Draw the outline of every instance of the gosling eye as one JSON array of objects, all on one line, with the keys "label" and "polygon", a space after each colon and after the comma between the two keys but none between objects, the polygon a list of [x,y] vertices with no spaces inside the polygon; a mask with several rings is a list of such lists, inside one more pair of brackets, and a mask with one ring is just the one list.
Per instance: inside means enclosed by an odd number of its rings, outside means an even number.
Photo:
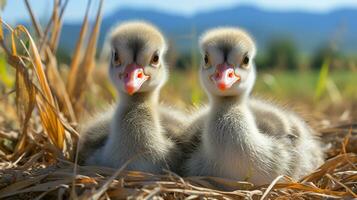
[{"label": "gosling eye", "polygon": [[242,61],[242,62],[241,66],[245,68],[248,68],[250,66],[248,65],[250,60],[248,56],[246,55],[245,55]]},{"label": "gosling eye", "polygon": [[121,62],[118,51],[116,50],[113,51],[113,57],[112,55],[113,59],[113,64],[115,67],[119,67],[121,64]]},{"label": "gosling eye", "polygon": [[157,52],[155,53],[154,53],[151,59],[150,64],[151,65],[155,67],[159,64],[159,56]]},{"label": "gosling eye", "polygon": [[204,68],[206,69],[210,67],[210,62],[208,54],[206,53],[204,56]]}]

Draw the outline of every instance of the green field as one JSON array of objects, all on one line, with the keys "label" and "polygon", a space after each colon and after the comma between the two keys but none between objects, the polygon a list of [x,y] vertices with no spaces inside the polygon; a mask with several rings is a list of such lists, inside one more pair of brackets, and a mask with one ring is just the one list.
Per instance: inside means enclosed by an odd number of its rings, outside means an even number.
[{"label": "green field", "polygon": [[[344,100],[353,101],[357,101],[357,88],[356,84],[357,78],[357,72],[343,71],[335,71],[329,72],[325,77],[320,77],[320,72],[314,71],[306,71],[302,72],[290,71],[275,71],[271,72],[263,71],[258,73],[256,83],[253,91],[253,95],[257,95],[280,100],[289,100],[301,102],[308,101],[308,102],[319,101],[331,101],[331,102]],[[163,91],[162,99],[166,99],[169,101],[182,101],[186,104],[199,104],[206,101],[206,96],[200,85],[198,75],[196,71],[189,72],[185,71],[174,71],[170,73],[170,78]]]}]

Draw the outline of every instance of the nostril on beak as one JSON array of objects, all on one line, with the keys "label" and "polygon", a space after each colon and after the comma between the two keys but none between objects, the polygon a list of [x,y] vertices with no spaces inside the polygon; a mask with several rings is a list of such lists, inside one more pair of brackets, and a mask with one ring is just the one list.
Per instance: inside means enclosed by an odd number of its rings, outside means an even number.
[{"label": "nostril on beak", "polygon": [[233,72],[229,72],[228,76],[230,77],[228,78],[233,78],[234,75]]},{"label": "nostril on beak", "polygon": [[125,73],[125,78],[128,78],[129,76],[129,74],[127,73]]},{"label": "nostril on beak", "polygon": [[143,74],[144,73],[140,72],[137,74],[137,78],[143,78]]}]

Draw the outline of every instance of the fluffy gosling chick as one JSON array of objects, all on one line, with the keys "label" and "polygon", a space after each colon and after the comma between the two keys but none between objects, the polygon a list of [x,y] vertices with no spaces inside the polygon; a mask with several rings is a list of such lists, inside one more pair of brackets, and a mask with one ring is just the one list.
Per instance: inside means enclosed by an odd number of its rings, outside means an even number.
[{"label": "fluffy gosling chick", "polygon": [[188,175],[198,175],[215,176],[249,181],[258,185],[268,183],[281,174],[288,175],[294,178],[298,178],[317,168],[323,161],[323,154],[319,143],[313,134],[313,130],[293,112],[281,108],[266,101],[251,98],[250,93],[254,85],[256,74],[254,59],[256,52],[255,43],[247,33],[237,28],[217,28],[207,32],[201,37],[200,46],[203,56],[203,61],[200,71],[201,84],[209,97],[209,111],[206,117],[200,145],[192,155],[187,164]]},{"label": "fluffy gosling chick", "polygon": [[[184,117],[177,115],[171,115],[171,117],[177,116],[177,120],[169,119],[166,114],[162,119],[159,112],[170,112],[170,109],[166,107],[160,107],[158,102],[159,92],[167,79],[168,75],[167,69],[163,58],[167,48],[164,38],[158,29],[151,25],[143,22],[129,22],[122,24],[114,29],[110,37],[110,41],[112,49],[112,53],[109,71],[110,79],[115,86],[120,96],[120,100],[113,112],[109,112],[98,116],[94,122],[83,130],[80,147],[79,160],[83,163],[89,165],[100,165],[118,168],[122,166],[126,161],[136,156],[139,156],[130,162],[126,169],[133,170],[139,170],[154,173],[158,173],[162,172],[162,168],[175,168],[175,160],[172,155],[179,157],[176,145],[173,140],[167,136],[167,131],[172,131],[173,135],[185,122]],[[166,125],[166,130],[162,127]]]}]

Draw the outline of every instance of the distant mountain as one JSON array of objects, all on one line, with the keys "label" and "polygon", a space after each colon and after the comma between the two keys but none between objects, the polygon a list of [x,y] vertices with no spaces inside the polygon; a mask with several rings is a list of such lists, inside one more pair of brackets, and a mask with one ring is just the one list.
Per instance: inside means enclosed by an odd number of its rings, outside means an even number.
[{"label": "distant mountain", "polygon": [[[243,28],[250,32],[256,40],[260,48],[263,49],[273,39],[284,37],[294,40],[302,52],[309,52],[327,42],[335,42],[341,51],[346,52],[357,52],[357,10],[347,9],[342,9],[327,13],[287,12],[261,10],[257,8],[245,6],[239,6],[230,8],[199,13],[189,17],[180,16],[151,10],[125,9],[119,9],[110,15],[104,16],[101,29],[101,33],[99,43],[102,44],[106,35],[112,26],[119,23],[127,20],[138,19],[149,21],[161,28],[166,35],[173,44],[181,50],[186,50],[197,44],[192,44],[192,35],[198,35],[209,28],[220,26],[238,26]],[[79,32],[81,23],[77,24],[64,24],[63,31],[61,37],[61,47],[69,50],[73,48]]]}]

